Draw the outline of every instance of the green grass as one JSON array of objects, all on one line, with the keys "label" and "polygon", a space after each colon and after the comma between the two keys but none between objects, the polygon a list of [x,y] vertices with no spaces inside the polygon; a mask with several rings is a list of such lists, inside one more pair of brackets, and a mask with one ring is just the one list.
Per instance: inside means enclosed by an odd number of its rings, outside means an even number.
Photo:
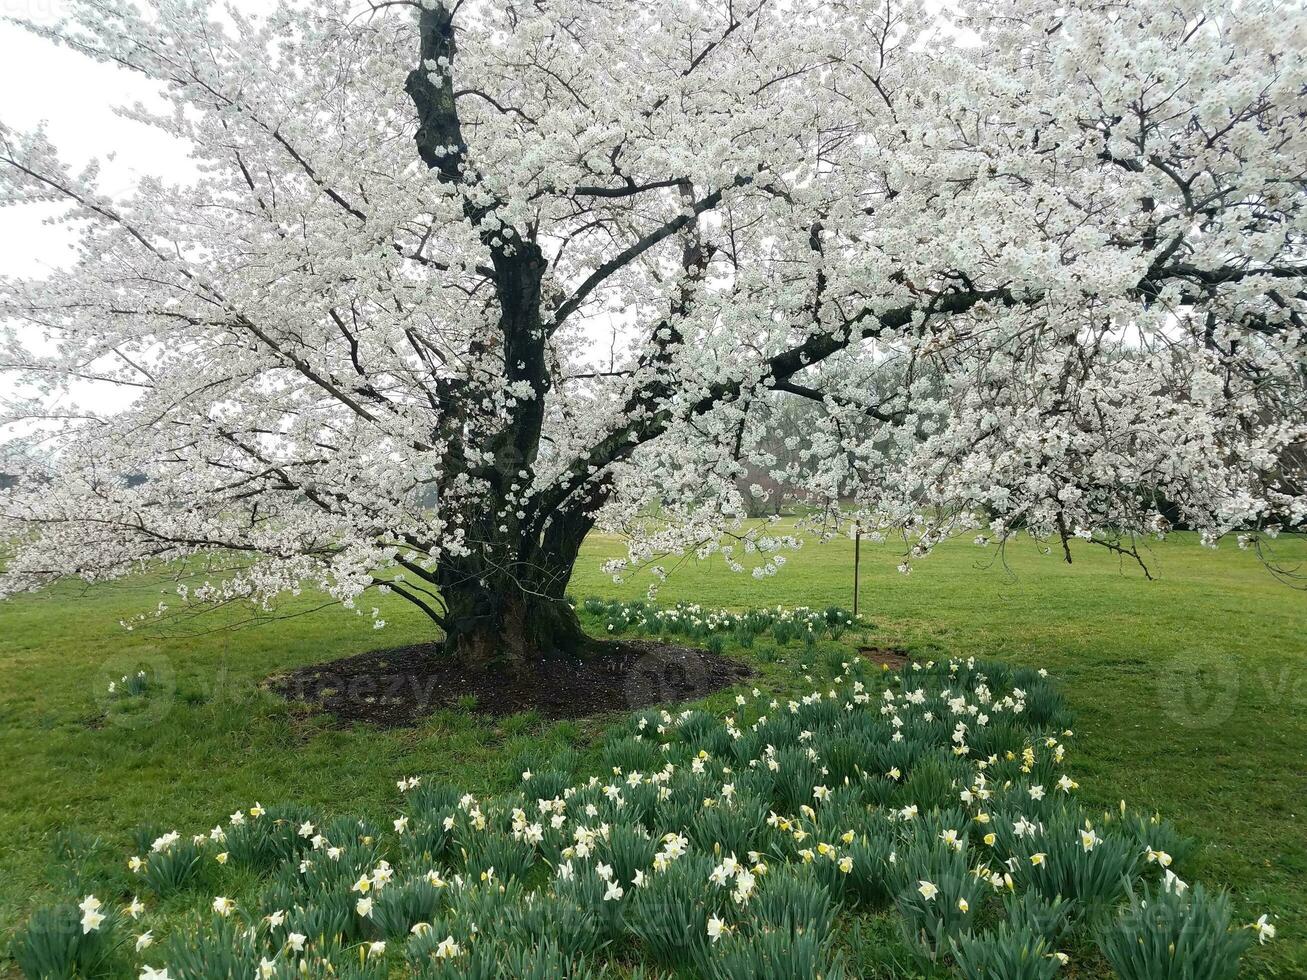
[{"label": "green grass", "polygon": [[[0,799],[0,930],[4,934],[74,874],[118,873],[133,828],[145,822],[191,834],[243,805],[293,801],[384,818],[393,806],[395,779],[418,772],[484,793],[507,785],[517,751],[546,744],[588,746],[604,722],[543,723],[529,716],[488,722],[465,712],[440,712],[415,731],[340,730],[297,714],[258,688],[268,673],[423,637],[427,626],[397,599],[385,603],[386,632],[377,634],[366,618],[335,610],[308,613],[317,600],[302,599],[303,616],[237,632],[217,628],[240,617],[236,610],[214,614],[204,635],[177,635],[146,627],[125,633],[118,620],[152,608],[169,585],[157,577],[86,588],[72,584],[0,605],[0,724],[4,749]],[[1252,556],[1229,545],[1214,553],[1179,539],[1155,548],[1152,583],[1105,553],[1081,547],[1071,568],[1027,544],[1008,551],[1008,569],[979,567],[991,554],[960,543],[946,546],[905,578],[896,572],[893,548],[863,546],[862,614],[875,624],[872,639],[926,656],[975,655],[1050,668],[1078,717],[1071,769],[1088,801],[1159,809],[1202,843],[1192,876],[1232,890],[1242,918],[1272,911],[1280,938],[1249,956],[1249,974],[1288,977],[1307,974],[1307,846],[1304,842],[1307,754],[1307,596],[1275,581]],[[849,605],[852,543],[839,541],[794,553],[780,575],[761,582],[714,565],[684,565],[662,589],[659,600],[741,608],[760,605]],[[573,582],[575,596],[641,597],[648,580],[616,585],[599,570],[599,561],[622,552],[619,541],[595,537],[587,544]],[[105,710],[104,686],[138,664],[168,679],[137,714]],[[1284,556],[1307,562],[1307,541],[1281,541]],[[766,679],[779,685],[792,665],[768,665]],[[883,939],[875,922],[861,926],[872,946]]]}]

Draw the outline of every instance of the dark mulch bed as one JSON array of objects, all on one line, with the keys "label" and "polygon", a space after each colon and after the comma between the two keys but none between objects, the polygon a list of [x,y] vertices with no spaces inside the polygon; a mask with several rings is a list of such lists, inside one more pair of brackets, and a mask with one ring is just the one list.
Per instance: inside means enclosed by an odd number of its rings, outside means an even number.
[{"label": "dark mulch bed", "polygon": [[424,644],[365,653],[268,678],[267,688],[285,698],[334,715],[339,723],[365,722],[384,727],[412,726],[435,710],[456,705],[468,695],[475,696],[477,712],[498,716],[533,710],[548,718],[575,718],[697,698],[732,685],[754,674],[748,665],[707,651],[648,640],[597,643],[593,652],[583,656],[548,658],[528,672],[512,673],[463,664],[442,655],[437,644]]},{"label": "dark mulch bed", "polygon": [[908,663],[906,652],[901,649],[865,646],[858,649],[860,655],[876,664],[887,667],[892,670],[898,670]]}]

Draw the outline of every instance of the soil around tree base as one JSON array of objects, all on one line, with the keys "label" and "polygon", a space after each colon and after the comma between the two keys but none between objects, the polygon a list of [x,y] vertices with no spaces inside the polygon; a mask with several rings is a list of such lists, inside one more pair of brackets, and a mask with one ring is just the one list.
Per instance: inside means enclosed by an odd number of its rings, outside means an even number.
[{"label": "soil around tree base", "polygon": [[866,659],[881,666],[894,670],[900,669],[908,663],[909,659],[905,651],[895,648],[888,648],[872,646],[863,646],[858,648],[859,654]]},{"label": "soil around tree base", "polygon": [[364,722],[383,727],[410,727],[438,709],[465,705],[467,696],[475,696],[475,711],[495,717],[533,710],[550,719],[577,718],[693,699],[733,685],[755,673],[747,664],[704,650],[647,640],[599,641],[583,655],[547,657],[512,672],[486,665],[470,665],[447,656],[438,644],[429,643],[369,652],[323,664],[311,665],[268,678],[264,687],[290,701],[306,705],[310,710],[331,713],[341,725]]}]

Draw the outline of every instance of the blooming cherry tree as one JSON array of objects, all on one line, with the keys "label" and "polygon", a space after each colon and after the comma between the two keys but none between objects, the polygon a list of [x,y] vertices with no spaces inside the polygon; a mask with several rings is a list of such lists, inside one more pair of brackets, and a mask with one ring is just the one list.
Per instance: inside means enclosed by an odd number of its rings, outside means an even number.
[{"label": "blooming cherry tree", "polygon": [[[35,588],[64,575],[100,579],[204,552],[245,557],[185,600],[271,599],[309,584],[363,610],[368,589],[390,590],[422,608],[459,656],[528,658],[584,642],[563,594],[584,535],[597,525],[630,535],[628,568],[691,552],[769,574],[787,540],[744,524],[749,467],[803,493],[822,528],[903,529],[908,561],[952,533],[998,542],[1021,531],[1064,547],[1075,537],[1127,554],[1177,516],[1209,538],[1303,525],[1307,509],[1293,453],[1305,440],[1307,14],[1280,2],[972,2],[946,17],[916,3],[728,0],[488,2],[282,3],[256,19],[197,0],[78,0],[68,21],[35,33],[159,84],[166,108],[123,110],[189,145],[200,176],[187,184],[145,181],[128,196],[102,192],[95,167],[73,173],[43,133],[0,129],[0,203],[61,202],[79,245],[72,267],[45,280],[0,280],[0,368],[31,400],[11,402],[7,422],[38,416],[53,460],[46,476],[0,491],[0,539],[14,540],[0,594]],[[50,421],[45,395],[80,391],[88,383],[132,392],[129,407]],[[769,452],[770,418],[785,398],[815,406],[807,436]]]}]

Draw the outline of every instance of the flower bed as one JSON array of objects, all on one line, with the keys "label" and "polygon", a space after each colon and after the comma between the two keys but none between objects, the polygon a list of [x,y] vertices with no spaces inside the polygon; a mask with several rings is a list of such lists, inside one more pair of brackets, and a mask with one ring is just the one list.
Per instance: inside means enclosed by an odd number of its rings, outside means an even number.
[{"label": "flower bed", "polygon": [[642,601],[619,601],[590,598],[581,603],[581,611],[601,623],[607,632],[685,638],[703,645],[715,652],[721,652],[728,640],[746,648],[751,647],[757,637],[768,636],[780,645],[798,641],[811,648],[822,638],[838,639],[849,629],[862,622],[848,610],[837,607],[822,609],[777,606],[739,612],[726,609],[708,609],[693,603],[679,603],[671,607],[662,607]]},{"label": "flower bed", "polygon": [[137,894],[91,896],[37,913],[16,939],[15,955],[26,976],[254,977],[497,977],[700,976],[716,978],[834,978],[850,975],[839,922],[864,911],[891,910],[915,954],[968,978],[1054,977],[1069,958],[1104,959],[1123,977],[1230,977],[1248,943],[1275,935],[1265,916],[1249,927],[1234,926],[1226,897],[1187,886],[1178,873],[1191,846],[1167,821],[1130,812],[1090,813],[1076,801],[1076,783],[1065,767],[1068,721],[1059,693],[1041,673],[974,661],[916,664],[890,674],[855,659],[806,697],[779,700],[756,689],[739,695],[731,713],[643,711],[610,730],[594,772],[577,772],[572,757],[539,758],[522,772],[519,790],[483,800],[417,777],[399,781],[399,810],[387,827],[296,806],[249,806],[204,833],[144,834],[128,860]]}]

